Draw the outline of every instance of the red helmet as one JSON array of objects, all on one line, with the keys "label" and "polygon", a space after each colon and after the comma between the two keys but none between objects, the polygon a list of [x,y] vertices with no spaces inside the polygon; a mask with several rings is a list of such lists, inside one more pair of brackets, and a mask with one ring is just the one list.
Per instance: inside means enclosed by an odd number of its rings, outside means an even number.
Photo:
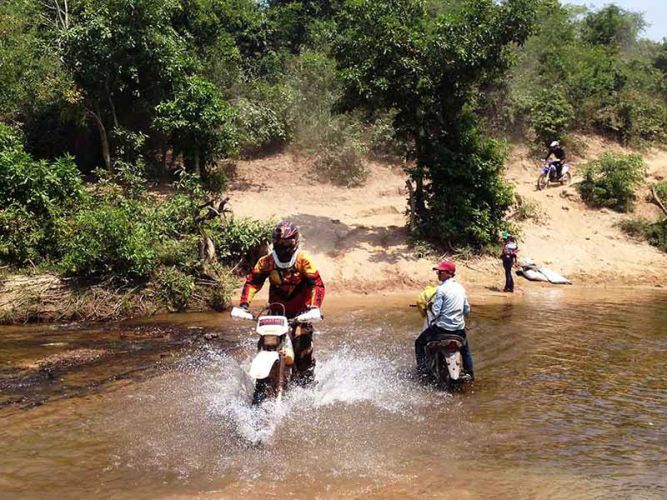
[{"label": "red helmet", "polygon": [[285,265],[290,263],[298,248],[300,235],[299,230],[297,226],[287,221],[281,221],[275,227],[272,234],[272,240],[275,257],[277,258],[276,263]]},{"label": "red helmet", "polygon": [[447,260],[443,260],[434,267],[433,266],[433,270],[442,271],[447,271],[451,274],[454,275],[456,271],[456,267],[454,263],[451,261]]}]

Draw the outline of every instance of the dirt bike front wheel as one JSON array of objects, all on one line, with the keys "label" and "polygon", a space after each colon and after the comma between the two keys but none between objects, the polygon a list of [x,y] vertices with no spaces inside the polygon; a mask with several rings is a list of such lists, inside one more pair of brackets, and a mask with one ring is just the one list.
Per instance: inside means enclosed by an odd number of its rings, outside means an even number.
[{"label": "dirt bike front wheel", "polygon": [[549,180],[547,174],[542,174],[538,177],[536,185],[537,189],[537,190],[541,190],[545,189],[548,185]]},{"label": "dirt bike front wheel", "polygon": [[572,176],[570,172],[568,170],[561,178],[561,185],[566,186],[570,184],[572,180]]},{"label": "dirt bike front wheel", "polygon": [[268,383],[264,380],[256,380],[255,390],[253,395],[252,404],[257,405],[261,404],[268,396]]}]

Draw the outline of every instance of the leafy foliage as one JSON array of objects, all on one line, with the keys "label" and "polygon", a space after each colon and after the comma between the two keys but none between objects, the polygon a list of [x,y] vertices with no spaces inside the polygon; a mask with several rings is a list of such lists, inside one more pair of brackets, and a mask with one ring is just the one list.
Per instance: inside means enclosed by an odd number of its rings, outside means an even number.
[{"label": "leafy foliage", "polygon": [[660,46],[652,42],[637,39],[644,25],[641,15],[623,10],[613,5],[594,11],[562,5],[559,1],[549,0],[540,3],[536,33],[528,39],[524,48],[516,52],[518,64],[512,69],[508,80],[495,82],[490,92],[481,100],[488,109],[484,112],[500,108],[500,118],[493,121],[494,125],[516,132],[516,126],[524,133],[526,125],[531,126],[538,141],[543,145],[546,137],[543,120],[544,106],[549,104],[551,117],[546,123],[559,123],[555,130],[547,131],[557,138],[572,130],[587,131],[592,130],[614,135],[621,141],[628,143],[664,141],[667,124],[665,112],[665,77],[660,68]]},{"label": "leafy foliage", "polygon": [[633,237],[643,239],[664,252],[667,252],[667,218],[663,217],[653,222],[643,218],[625,220],[620,223],[621,229],[627,234]]},{"label": "leafy foliage", "polygon": [[667,203],[667,181],[662,181],[658,182],[653,185],[653,189],[654,189],[656,194],[659,198],[663,204]]},{"label": "leafy foliage", "polygon": [[0,209],[0,261],[22,266],[32,263],[39,262],[50,242],[47,240],[46,229],[33,214],[21,205],[10,205]]},{"label": "leafy foliage", "polygon": [[335,49],[345,90],[344,100],[347,107],[363,107],[370,110],[396,110],[394,124],[399,135],[414,145],[415,167],[408,172],[417,184],[417,208],[421,235],[439,243],[461,243],[481,247],[492,242],[503,224],[502,219],[511,202],[511,192],[501,179],[503,156],[499,143],[484,138],[470,109],[475,88],[504,71],[510,62],[506,48],[510,44],[523,42],[529,33],[534,13],[531,2],[513,1],[500,5],[483,0],[458,4],[456,9],[433,19],[421,3],[409,0],[388,2],[361,1],[347,4],[340,21],[341,33]]},{"label": "leafy foliage", "polygon": [[35,160],[25,151],[20,139],[20,135],[15,130],[0,123],[0,255],[4,261],[18,266],[33,265],[46,257],[56,257],[59,253],[59,236],[67,216],[75,211],[86,198],[81,178],[71,157],[65,157],[49,162],[45,160]]},{"label": "leafy foliage", "polygon": [[187,274],[174,267],[166,267],[159,270],[155,278],[158,288],[158,294],[163,303],[167,305],[170,310],[175,311],[181,311],[185,310],[192,297],[195,290],[195,284],[193,276]]},{"label": "leafy foliage", "polygon": [[187,165],[191,165],[193,170],[197,170],[210,163],[218,156],[225,156],[237,149],[236,131],[233,125],[234,110],[222,100],[213,85],[197,77],[191,77],[185,79],[176,91],[173,99],[160,103],[156,108],[155,126],[162,133],[169,137],[176,151],[184,153]]},{"label": "leafy foliage", "polygon": [[83,186],[80,176],[72,158],[68,157],[61,158],[50,163],[46,161],[35,161],[25,150],[16,131],[0,123],[0,209],[13,204],[24,206],[34,214],[44,216],[57,209],[71,208],[83,198]]},{"label": "leafy foliage", "polygon": [[562,88],[556,87],[549,90],[543,90],[534,100],[530,110],[530,114],[534,131],[538,142],[544,145],[548,145],[552,140],[561,140],[570,126],[574,118],[574,110],[568,101]]},{"label": "leafy foliage", "polygon": [[241,264],[246,268],[252,266],[257,257],[257,253],[268,247],[275,221],[262,221],[245,218],[235,218],[228,221],[224,226],[219,222],[211,227],[209,231],[216,247],[220,261],[225,264],[236,265]]},{"label": "leafy foliage", "polygon": [[155,266],[156,256],[150,240],[150,234],[142,223],[135,207],[126,205],[117,206],[103,205],[77,213],[73,219],[67,236],[63,242],[64,254],[61,265],[66,274],[88,279],[112,276],[120,280],[135,281],[147,278]]},{"label": "leafy foliage", "polygon": [[583,40],[594,45],[601,45],[616,48],[624,48],[634,44],[640,31],[644,28],[645,24],[641,14],[637,14],[626,11],[613,4],[605,7],[596,12],[590,13],[585,17],[583,25]]},{"label": "leafy foliage", "polygon": [[595,207],[606,207],[622,212],[626,212],[632,209],[632,203],[635,198],[634,191],[644,178],[646,171],[645,165],[640,155],[619,155],[611,153],[605,153],[599,159],[586,164],[583,168],[584,179],[577,187],[584,201],[588,204]]}]

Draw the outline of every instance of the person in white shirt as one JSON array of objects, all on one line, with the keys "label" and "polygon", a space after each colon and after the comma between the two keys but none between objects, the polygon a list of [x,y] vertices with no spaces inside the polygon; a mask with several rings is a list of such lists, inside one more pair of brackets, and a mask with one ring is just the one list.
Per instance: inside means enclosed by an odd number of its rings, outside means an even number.
[{"label": "person in white shirt", "polygon": [[428,342],[436,340],[442,335],[451,334],[459,335],[466,340],[462,350],[464,370],[474,381],[473,363],[465,328],[465,316],[469,315],[470,309],[465,290],[454,278],[456,270],[455,264],[448,260],[444,260],[433,268],[437,273],[440,284],[437,288],[435,298],[431,307],[431,312],[433,317],[428,326],[415,341],[415,353],[418,371],[421,375],[429,372],[426,366],[426,354],[425,349]]}]

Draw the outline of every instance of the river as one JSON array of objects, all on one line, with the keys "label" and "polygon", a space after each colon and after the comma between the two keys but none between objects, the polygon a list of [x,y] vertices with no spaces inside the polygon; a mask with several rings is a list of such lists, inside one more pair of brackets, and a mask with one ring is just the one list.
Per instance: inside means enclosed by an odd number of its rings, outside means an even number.
[{"label": "river", "polygon": [[[413,342],[421,324],[406,295],[328,301],[316,339],[317,387],[291,390],[281,402],[250,407],[252,384],[245,372],[254,351],[253,324],[234,322],[222,314],[168,315],[144,321],[99,325],[0,327],[0,443],[0,498],[264,498],[268,497],[443,498],[667,498],[667,291],[536,288],[512,300],[473,305],[469,331],[478,381],[464,393],[449,394],[418,384],[413,375]],[[58,353],[77,351],[84,362],[72,365],[58,361]]]}]

